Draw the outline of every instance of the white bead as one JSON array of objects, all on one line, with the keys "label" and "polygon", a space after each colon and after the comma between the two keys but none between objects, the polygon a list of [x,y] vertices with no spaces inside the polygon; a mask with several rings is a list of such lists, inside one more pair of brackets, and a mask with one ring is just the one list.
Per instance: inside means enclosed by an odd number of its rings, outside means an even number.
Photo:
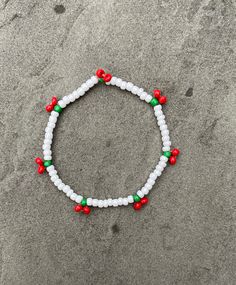
[{"label": "white bead", "polygon": [[157,177],[158,176],[154,173],[151,173],[149,176],[151,179],[155,181]]},{"label": "white bead", "polygon": [[160,130],[162,131],[167,130],[167,126],[168,125],[164,124],[160,126]]},{"label": "white bead", "polygon": [[57,121],[57,117],[53,116],[50,116],[49,118],[49,122],[56,123]]},{"label": "white bead", "polygon": [[118,200],[117,199],[113,199],[112,204],[113,207],[117,207],[118,205]]},{"label": "white bead", "polygon": [[145,100],[148,104],[152,99],[153,97],[152,96],[148,94],[145,99]]},{"label": "white bead", "polygon": [[145,100],[145,98],[146,98],[148,94],[144,91],[144,92],[141,93],[140,98],[141,100]]},{"label": "white bead", "polygon": [[169,146],[170,148],[171,144],[171,141],[165,141],[164,143],[163,141],[163,146],[166,146],[164,147]]},{"label": "white bead", "polygon": [[110,82],[112,86],[113,85],[116,85],[117,77],[113,76]]},{"label": "white bead", "polygon": [[92,205],[92,198],[87,198],[87,205],[90,206]]},{"label": "white bead", "polygon": [[143,92],[144,91],[143,88],[139,88],[137,93],[138,97],[139,95],[140,97]]},{"label": "white bead", "polygon": [[127,203],[129,203],[127,198],[123,198],[122,204],[125,206],[129,204]]},{"label": "white bead", "polygon": [[44,158],[44,160],[52,160],[52,156],[50,155],[45,155]]},{"label": "white bead", "polygon": [[127,198],[129,203],[133,203],[134,201],[132,194],[131,196],[130,194]]},{"label": "white bead", "polygon": [[138,189],[137,194],[140,198],[143,198],[144,196],[143,192],[140,190],[139,191]]},{"label": "white bead", "polygon": [[65,184],[63,182],[57,186],[60,191],[64,188]]},{"label": "white bead", "polygon": [[77,89],[78,96],[83,96],[85,93],[84,89],[82,89],[81,87]]},{"label": "white bead", "polygon": [[167,162],[168,160],[168,158],[167,157],[163,155],[163,156],[160,157],[160,161],[162,161]]},{"label": "white bead", "polygon": [[97,76],[92,76],[91,79],[94,85],[98,83],[98,79]]},{"label": "white bead", "polygon": [[165,163],[167,162],[161,161],[160,160],[159,165],[164,168],[165,168],[167,164]]},{"label": "white bead", "polygon": [[132,93],[136,95],[139,89],[137,86],[133,86],[131,90],[131,94]]},{"label": "white bead", "polygon": [[116,82],[116,86],[119,87],[120,87],[122,83],[122,79],[118,78],[117,78]]},{"label": "white bead", "polygon": [[154,169],[154,173],[155,175],[156,173],[157,177],[161,176],[162,172],[156,169],[155,171]]},{"label": "white bead", "polygon": [[167,129],[162,131],[161,132],[162,136],[170,135],[169,134],[169,130]]},{"label": "white bead", "polygon": [[88,85],[90,89],[94,84],[92,80],[90,79],[89,79],[86,81],[87,87]]},{"label": "white bead", "polygon": [[70,196],[70,198],[73,202],[74,200],[75,202],[77,195],[76,193],[72,193]]},{"label": "white bead", "polygon": [[71,189],[67,191],[66,196],[69,197],[73,194],[74,191]]},{"label": "white bead", "polygon": [[62,190],[66,195],[70,190],[71,192],[71,188],[67,185],[66,184]]},{"label": "white bead", "polygon": [[53,117],[56,117],[56,119],[59,115],[59,113],[53,110],[51,113],[52,118]]},{"label": "white bead", "polygon": [[79,98],[80,96],[77,91],[76,89],[75,92],[74,90],[72,94],[75,98],[75,100]]},{"label": "white bead", "polygon": [[103,200],[103,204],[104,208],[107,208],[108,206],[108,200]]},{"label": "white bead", "polygon": [[58,102],[58,104],[61,108],[65,108],[66,106],[66,105],[65,101],[61,100]]},{"label": "white bead", "polygon": [[149,193],[149,189],[146,189],[148,188],[144,186],[141,190],[144,195],[147,195]]},{"label": "white bead", "polygon": [[157,170],[161,172],[163,171],[163,167],[158,164],[156,167],[156,171]]},{"label": "white bead", "polygon": [[49,174],[53,171],[55,171],[55,169],[54,165],[51,165],[47,167],[47,172],[48,170]]},{"label": "white bead", "polygon": [[97,207],[98,205],[98,199],[93,199],[92,201],[92,205],[93,207]]},{"label": "white bead", "polygon": [[57,171],[55,170],[48,170],[49,167],[51,167],[50,165],[48,168],[47,166],[47,171],[48,171],[50,176],[56,175],[57,173]]},{"label": "white bead", "polygon": [[76,99],[76,97],[72,94],[71,94],[67,97],[69,97],[70,102],[74,102]]},{"label": "white bead", "polygon": [[50,150],[51,149],[51,145],[49,144],[43,144],[42,149],[45,150]]},{"label": "white bead", "polygon": [[88,91],[89,87],[89,85],[88,87],[86,83],[84,83],[81,85],[81,89],[85,91],[85,92]]},{"label": "white bead", "polygon": [[49,150],[44,150],[43,153],[44,156],[47,156],[48,154],[48,156],[52,154],[52,151],[48,149]]},{"label": "white bead", "polygon": [[103,205],[103,200],[99,200],[98,202],[98,206],[99,208],[103,208],[104,204]]},{"label": "white bead", "polygon": [[129,82],[128,81],[126,88],[128,91],[132,91],[131,90],[133,87],[134,86],[133,83]]},{"label": "white bead", "polygon": [[162,151],[170,151],[170,147],[168,146],[164,146],[162,149]]},{"label": "white bead", "polygon": [[62,180],[60,178],[58,179],[55,181],[54,180],[54,185],[57,186],[62,183]]},{"label": "white bead", "polygon": [[165,125],[165,120],[158,120],[158,125],[161,126]]},{"label": "white bead", "polygon": [[154,108],[154,110],[155,112],[161,110],[162,110],[162,106],[160,105],[156,105]]},{"label": "white bead", "polygon": [[120,87],[123,91],[124,90],[126,89],[127,82],[123,81]]},{"label": "white bead", "polygon": [[45,136],[46,139],[52,139],[53,138],[53,134],[51,133],[46,133]]},{"label": "white bead", "polygon": [[45,129],[45,133],[52,133],[53,132],[53,128],[47,126]]},{"label": "white bead", "polygon": [[113,203],[111,198],[110,198],[106,201],[108,201],[108,206],[112,206]]},{"label": "white bead", "polygon": [[167,134],[166,136],[162,136],[162,140],[163,142],[171,140],[170,139],[170,138]]},{"label": "white bead", "polygon": [[51,177],[51,181],[54,182],[58,179],[59,179],[59,176],[57,175],[52,175]]},{"label": "white bead", "polygon": [[118,199],[118,204],[119,206],[123,205],[123,200],[120,196]]},{"label": "white bead", "polygon": [[152,186],[155,184],[155,180],[154,180],[150,178],[147,180],[147,183]]},{"label": "white bead", "polygon": [[164,120],[165,119],[165,115],[163,115],[163,113],[157,116],[158,121],[159,120]]},{"label": "white bead", "polygon": [[48,122],[47,127],[49,127],[53,129],[55,128],[56,124],[51,122]]},{"label": "white bead", "polygon": [[[83,198],[83,196],[79,195],[76,196],[75,202],[79,204],[82,201]],[[87,201],[87,204],[88,204],[88,201]],[[89,200],[87,199],[87,200]]]},{"label": "white bead", "polygon": [[64,96],[62,99],[63,103],[64,101],[66,105],[70,103],[70,101],[68,97],[69,96]]}]

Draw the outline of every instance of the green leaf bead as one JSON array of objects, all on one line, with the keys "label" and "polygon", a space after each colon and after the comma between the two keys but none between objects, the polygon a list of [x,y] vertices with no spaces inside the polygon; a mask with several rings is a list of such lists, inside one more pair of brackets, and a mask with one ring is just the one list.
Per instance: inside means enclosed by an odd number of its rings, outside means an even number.
[{"label": "green leaf bead", "polygon": [[133,195],[134,202],[139,202],[140,201],[140,197],[139,196],[135,194],[136,195]]},{"label": "green leaf bead", "polygon": [[162,154],[168,158],[171,156],[171,152],[170,151],[166,151]]},{"label": "green leaf bead", "polygon": [[99,80],[98,81],[102,83],[104,82],[103,78],[99,78]]},{"label": "green leaf bead", "polygon": [[62,111],[62,109],[59,105],[55,105],[54,110],[55,111],[59,113],[63,112]]},{"label": "green leaf bead", "polygon": [[152,98],[152,100],[150,102],[151,106],[155,107],[155,106],[159,104],[158,100],[156,98]]},{"label": "green leaf bead", "polygon": [[87,204],[87,199],[85,198],[83,198],[81,202],[82,207],[83,206],[86,206]]},{"label": "green leaf bead", "polygon": [[47,167],[51,166],[52,165],[52,161],[50,160],[46,160],[48,161],[44,161],[44,166]]}]

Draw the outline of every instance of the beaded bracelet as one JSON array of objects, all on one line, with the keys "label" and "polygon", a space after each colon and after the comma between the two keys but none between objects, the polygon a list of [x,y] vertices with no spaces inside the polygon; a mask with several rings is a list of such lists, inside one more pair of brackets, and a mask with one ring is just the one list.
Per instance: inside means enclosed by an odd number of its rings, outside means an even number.
[{"label": "beaded bracelet", "polygon": [[[74,212],[82,212],[88,215],[91,211],[90,207],[106,208],[110,206],[116,207],[119,206],[126,206],[132,203],[135,210],[140,210],[142,206],[148,203],[148,199],[147,196],[155,183],[156,179],[160,177],[168,162],[171,166],[176,163],[176,158],[179,154],[179,150],[177,149],[170,150],[171,143],[169,133],[163,112],[162,111],[162,105],[167,102],[167,98],[161,95],[161,90],[153,90],[153,96],[150,95],[142,89],[129,82],[124,81],[121,79],[105,73],[103,69],[98,69],[95,76],[93,76],[84,83],[76,90],[69,95],[65,96],[59,101],[56,97],[52,97],[51,103],[46,106],[46,111],[51,113],[49,119],[45,132],[45,139],[42,147],[43,149],[44,160],[38,157],[34,160],[38,165],[38,173],[42,174],[46,169],[50,176],[51,180],[58,189],[66,194],[66,196],[76,203],[74,207]],[[157,122],[161,132],[163,145],[162,150],[162,154],[158,163],[153,171],[152,171],[143,187],[134,194],[123,198],[122,197],[114,199],[110,198],[102,200],[103,199],[87,198],[74,192],[71,187],[63,183],[59,176],[55,167],[52,163],[52,152],[51,148],[53,136],[53,131],[56,125],[57,119],[62,111],[67,105],[84,95],[87,91],[99,82],[119,87],[120,89],[129,91],[148,103],[153,107]]]}]

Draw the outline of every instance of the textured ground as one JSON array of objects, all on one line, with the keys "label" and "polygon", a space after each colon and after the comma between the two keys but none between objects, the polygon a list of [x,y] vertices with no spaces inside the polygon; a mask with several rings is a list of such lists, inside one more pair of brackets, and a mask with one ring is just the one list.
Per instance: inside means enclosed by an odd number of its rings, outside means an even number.
[{"label": "textured ground", "polygon": [[[114,1],[41,1],[37,0],[27,1],[1,0],[0,5],[0,62],[1,66],[0,145],[1,158],[0,171],[0,191],[1,285],[62,284],[125,284],[170,284],[183,285],[188,284],[227,285],[236,284],[236,216],[235,145],[236,133],[235,58],[236,47],[235,16],[236,0],[166,1]],[[183,152],[176,166],[167,169],[150,194],[150,204],[140,212],[134,212],[131,207],[95,211],[88,217],[73,212],[71,202],[50,183],[48,176],[37,176],[33,158],[42,154],[41,148],[44,130],[48,117],[43,108],[53,95],[60,97],[74,90],[100,66],[112,73],[149,90],[159,87],[169,100],[165,110],[173,144]],[[89,94],[66,109],[60,119],[55,133],[54,160],[63,179],[79,192],[98,197],[127,195],[140,187],[160,156],[160,136],[151,108],[130,94],[113,88],[100,85],[93,89]]]}]

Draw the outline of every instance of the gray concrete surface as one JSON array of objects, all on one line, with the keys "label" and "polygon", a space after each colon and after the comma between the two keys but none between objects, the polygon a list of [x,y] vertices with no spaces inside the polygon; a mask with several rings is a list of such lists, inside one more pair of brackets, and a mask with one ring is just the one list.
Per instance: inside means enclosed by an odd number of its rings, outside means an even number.
[{"label": "gray concrete surface", "polygon": [[[184,284],[236,285],[236,231],[235,142],[236,136],[235,61],[236,57],[235,16],[236,4],[234,0],[168,1],[100,1],[96,0],[90,1],[20,1],[6,0],[0,2],[0,55],[1,65],[0,146],[1,156],[0,171],[1,285],[62,284],[155,284]],[[38,177],[33,159],[41,153],[44,130],[48,117],[43,108],[53,95],[61,97],[72,92],[99,67],[103,67],[112,73],[147,89],[161,88],[169,100],[165,112],[171,133],[173,145],[180,148],[182,152],[176,167],[169,167],[158,182],[149,196],[150,204],[140,212],[136,212],[130,207],[116,209],[96,210],[88,217],[72,212],[73,204],[51,184],[47,175]],[[160,152],[160,136],[151,108],[130,94],[110,87],[106,88],[100,85],[83,98],[66,109],[60,119],[55,135],[54,160],[63,179],[79,192],[99,197],[126,195],[133,192],[141,186],[158,159]]]}]

